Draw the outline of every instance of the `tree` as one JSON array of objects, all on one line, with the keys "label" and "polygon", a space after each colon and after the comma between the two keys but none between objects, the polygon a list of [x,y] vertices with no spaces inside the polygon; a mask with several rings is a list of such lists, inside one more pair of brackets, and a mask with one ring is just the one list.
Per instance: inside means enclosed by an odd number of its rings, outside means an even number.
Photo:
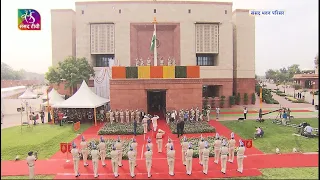
[{"label": "tree", "polygon": [[73,95],[73,90],[76,86],[78,84],[82,82],[83,80],[88,81],[90,77],[94,77],[94,71],[93,67],[89,64],[86,58],[81,58],[69,57],[63,61],[58,63],[58,68],[50,67],[48,72],[46,74],[46,79],[51,83],[59,83],[63,80],[66,81],[65,87],[67,88],[71,88],[72,93]]},{"label": "tree", "polygon": [[248,97],[248,94],[246,93],[244,93],[244,104],[247,105],[248,105],[248,99],[249,101]]},{"label": "tree", "polygon": [[240,93],[237,93],[236,98],[235,96],[235,101],[236,105],[240,105],[241,98]]},{"label": "tree", "polygon": [[1,80],[19,80],[23,79],[23,75],[19,72],[23,70],[17,71],[13,70],[10,66],[2,62],[1,63]]}]

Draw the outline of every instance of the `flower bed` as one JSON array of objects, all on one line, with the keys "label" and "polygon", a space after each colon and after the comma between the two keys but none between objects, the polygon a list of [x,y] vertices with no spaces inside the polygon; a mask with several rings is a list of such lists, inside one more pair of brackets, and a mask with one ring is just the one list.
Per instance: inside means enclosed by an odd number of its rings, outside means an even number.
[{"label": "flower bed", "polygon": [[[215,132],[215,128],[208,124],[207,122],[203,121],[193,121],[195,122],[186,121],[184,125],[184,134],[188,134],[203,133],[213,133]],[[177,127],[176,123],[170,123],[169,125],[170,129],[173,134],[177,134]]]},{"label": "flower bed", "polygon": [[[128,158],[127,154],[129,150],[131,142],[131,140],[129,139],[121,139],[121,141],[123,145],[123,153],[122,155],[123,159],[127,160]],[[111,153],[112,148],[112,144],[116,142],[116,139],[105,139],[105,142],[107,146],[106,153],[106,159],[111,159],[110,153]],[[98,145],[100,141],[97,139],[92,139],[89,141],[87,141],[88,144],[95,143],[97,145]],[[92,158],[91,153],[92,147],[90,146],[87,148],[89,149],[88,160],[91,160]],[[83,159],[82,154],[80,154],[80,159]]]},{"label": "flower bed", "polygon": [[[200,140],[200,136],[199,138],[193,137],[195,138],[188,138],[188,142],[191,143],[192,143],[192,147],[194,151],[193,156],[193,158],[198,158],[199,156],[199,150],[198,143]],[[214,149],[213,144],[215,140],[215,137],[206,137],[205,140],[206,141],[208,142],[210,153],[209,152],[209,157],[213,157],[215,156],[214,153]],[[181,144],[183,142],[183,138],[181,138],[180,140]],[[220,136],[220,138],[228,140],[224,137]],[[236,155],[237,153],[237,149],[236,147],[235,154]]]},{"label": "flower bed", "polygon": [[[133,135],[133,129],[134,131],[133,124],[133,123],[128,124],[124,123],[125,124],[120,123],[116,123],[110,124],[112,123],[107,123],[98,131],[98,135]],[[143,127],[139,124],[138,123],[137,130],[136,134],[140,135],[143,134]]]},{"label": "flower bed", "polygon": [[287,100],[292,102],[293,103],[306,103],[304,100],[300,99],[296,99],[293,97],[286,97]]}]

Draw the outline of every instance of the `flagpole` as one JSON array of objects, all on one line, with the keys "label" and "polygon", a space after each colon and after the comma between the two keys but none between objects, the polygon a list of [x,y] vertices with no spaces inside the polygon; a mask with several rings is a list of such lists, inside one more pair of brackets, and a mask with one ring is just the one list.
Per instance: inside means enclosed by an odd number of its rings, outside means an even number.
[{"label": "flagpole", "polygon": [[[157,66],[157,39],[155,39],[154,46],[154,66]],[[155,16],[153,21],[154,27],[155,38],[156,36],[157,38],[156,33],[156,27],[157,21]]]}]

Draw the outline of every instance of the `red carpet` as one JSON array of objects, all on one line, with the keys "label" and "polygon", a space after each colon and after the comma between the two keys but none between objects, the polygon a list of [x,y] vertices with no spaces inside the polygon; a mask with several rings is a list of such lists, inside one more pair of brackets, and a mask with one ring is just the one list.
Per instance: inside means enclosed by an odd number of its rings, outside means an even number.
[{"label": "red carpet", "polygon": [[[153,139],[154,149],[152,173],[153,174],[152,179],[195,179],[215,178],[249,176],[258,176],[262,173],[257,169],[266,168],[295,167],[318,167],[318,154],[285,154],[281,155],[265,154],[254,148],[247,149],[245,153],[249,156],[244,161],[244,173],[242,174],[236,172],[237,166],[237,162],[227,164],[227,175],[220,174],[220,164],[213,164],[213,158],[210,158],[209,165],[209,172],[207,176],[202,173],[202,166],[199,165],[197,158],[193,159],[193,174],[190,176],[186,175],[185,171],[185,166],[182,165],[181,158],[181,148],[179,140],[176,135],[171,134],[169,128],[162,119],[158,123],[158,127],[162,129],[166,132],[164,140],[165,144],[169,136],[174,142],[176,152],[175,175],[174,177],[168,175],[168,167],[165,153],[157,153],[154,134],[150,132],[146,135],[140,135],[136,137],[138,144],[138,149],[136,175],[136,179],[146,178],[146,170],[144,157],[141,154],[146,150],[144,145],[148,136]],[[73,165],[72,162],[65,163],[66,155],[58,152],[49,160],[38,160],[36,163],[35,174],[41,174],[45,175],[56,174],[56,179],[74,179]],[[28,168],[25,161],[1,161],[1,176],[28,175]],[[114,179],[111,167],[110,160],[107,160],[107,167],[103,168],[100,163],[98,170],[100,175],[99,179]],[[89,179],[93,178],[92,164],[89,160],[89,167],[83,167],[82,162],[81,160],[79,168],[81,175],[78,179]],[[218,133],[229,138],[231,131],[225,127],[217,121],[211,121],[210,124],[216,128]],[[100,127],[93,126],[83,133],[86,139],[99,138],[97,132]],[[119,168],[120,179],[130,179],[128,165],[128,161],[123,161],[123,167]],[[79,136],[74,140],[77,144],[80,142],[81,136]],[[106,138],[115,138],[118,136],[114,135],[112,136],[103,136]],[[134,136],[128,135],[120,137],[124,138],[131,138]],[[196,134],[188,135],[188,137],[197,136],[201,136]],[[208,133],[203,136],[210,135],[215,135],[211,133]],[[239,136],[235,135],[236,140],[240,138]]]}]

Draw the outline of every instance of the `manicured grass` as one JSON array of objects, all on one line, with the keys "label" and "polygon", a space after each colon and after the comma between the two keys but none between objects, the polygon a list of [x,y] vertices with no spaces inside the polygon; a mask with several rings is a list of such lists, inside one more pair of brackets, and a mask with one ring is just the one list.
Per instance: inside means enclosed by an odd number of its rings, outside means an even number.
[{"label": "manicured grass", "polygon": [[318,179],[319,170],[318,167],[309,167],[307,168],[279,168],[263,169],[259,170],[261,171],[263,175],[261,176],[254,177],[234,178],[232,179]]},{"label": "manicured grass", "polygon": [[[290,127],[274,124],[268,120],[263,123],[259,123],[255,121],[246,121],[242,122],[234,121],[222,121],[221,123],[240,136],[240,137],[248,139],[252,139],[255,131],[255,127],[258,126],[262,127],[264,129],[265,133],[263,138],[259,138],[253,141],[253,146],[266,153],[274,153],[277,146],[282,153],[292,152],[292,149],[295,148],[303,152],[314,152],[318,150],[318,138],[312,138],[298,137],[291,134],[298,132],[296,128]],[[298,125],[302,122],[306,122],[310,123],[312,127],[318,127],[318,118],[311,118],[307,119],[295,119],[290,122]]]},{"label": "manicured grass", "polygon": [[[290,116],[305,116],[316,115],[319,113],[315,112],[291,112]],[[241,113],[237,114],[220,114],[219,117],[243,117],[243,114]],[[267,118],[272,117],[270,118],[275,118],[277,117],[279,113],[277,112],[272,113],[268,114],[262,117],[266,118],[267,116]],[[249,119],[257,119],[258,117],[258,113],[250,113],[246,115],[248,116],[246,117],[249,117]],[[216,115],[215,114],[211,114],[211,118],[216,118]]]},{"label": "manicured grass", "polygon": [[69,142],[75,138],[79,134],[92,125],[88,124],[81,124],[81,129],[77,132],[73,132],[73,125],[66,125],[62,126],[56,125],[45,124],[32,127],[23,126],[21,132],[21,126],[19,126],[3,129],[1,131],[1,156],[2,160],[13,160],[18,154],[20,157],[20,159],[25,159],[27,156],[27,152],[32,151],[38,151],[38,158],[41,159],[49,158],[59,150],[59,144],[62,142]]},{"label": "manicured grass", "polygon": [[[1,176],[1,179],[29,179],[29,176]],[[52,179],[56,176],[54,175],[37,175],[36,174],[35,179]]]}]

